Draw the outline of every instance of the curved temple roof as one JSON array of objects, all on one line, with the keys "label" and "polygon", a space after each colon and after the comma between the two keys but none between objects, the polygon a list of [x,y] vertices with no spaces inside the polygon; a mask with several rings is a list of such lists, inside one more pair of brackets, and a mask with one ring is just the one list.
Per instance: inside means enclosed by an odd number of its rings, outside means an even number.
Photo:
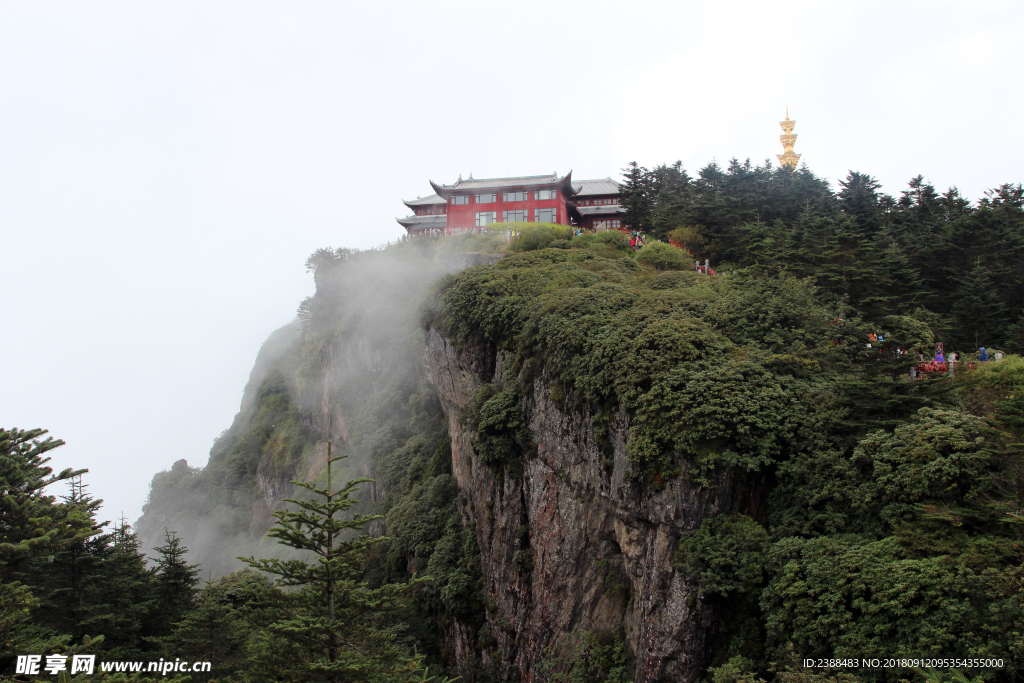
[{"label": "curved temple roof", "polygon": [[603,179],[581,180],[575,182],[574,187],[577,196],[616,195],[620,193],[620,184],[609,177]]},{"label": "curved temple roof", "polygon": [[621,214],[626,211],[620,204],[611,204],[609,205],[587,206],[577,206],[576,210],[583,216],[612,215]]},{"label": "curved temple roof", "polygon": [[404,218],[396,218],[397,222],[404,227],[408,228],[443,228],[447,226],[447,215],[443,214],[436,214],[434,215],[409,216]]},{"label": "curved temple roof", "polygon": [[525,187],[542,187],[554,185],[562,186],[568,196],[574,195],[575,191],[571,184],[571,171],[564,176],[559,177],[556,173],[548,175],[485,179],[478,179],[460,180],[451,185],[438,184],[433,181],[429,182],[438,195],[446,200],[455,192],[472,193],[479,190]]},{"label": "curved temple roof", "polygon": [[442,205],[446,204],[446,200],[436,194],[434,194],[427,197],[418,198],[414,200],[403,200],[403,203],[407,206],[411,208],[428,205]]}]

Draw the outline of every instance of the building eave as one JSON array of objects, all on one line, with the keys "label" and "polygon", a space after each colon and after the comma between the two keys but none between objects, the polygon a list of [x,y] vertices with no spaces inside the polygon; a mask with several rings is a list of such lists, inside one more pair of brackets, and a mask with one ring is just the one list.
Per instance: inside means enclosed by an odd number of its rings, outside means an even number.
[{"label": "building eave", "polygon": [[[548,176],[523,176],[503,179],[495,178],[468,180],[460,180],[452,185],[439,184],[431,180],[430,185],[438,195],[447,201],[453,193],[477,194],[487,191],[494,191],[512,188],[526,190],[556,187],[561,187],[567,196],[572,196],[576,193],[571,183],[572,170],[560,178],[555,173]],[[509,181],[506,185],[503,181]]]}]

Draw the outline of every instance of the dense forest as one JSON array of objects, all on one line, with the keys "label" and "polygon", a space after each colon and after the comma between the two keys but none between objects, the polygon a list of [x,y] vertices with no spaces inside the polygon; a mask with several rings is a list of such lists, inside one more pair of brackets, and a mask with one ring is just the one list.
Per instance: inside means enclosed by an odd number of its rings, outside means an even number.
[{"label": "dense forest", "polygon": [[[953,189],[941,194],[918,177],[895,199],[865,174],[851,173],[835,189],[805,168],[793,171],[732,161],[725,170],[712,163],[691,178],[679,164],[624,169],[626,223],[650,237],[639,253],[617,231],[580,236],[559,226],[526,226],[508,243],[503,229],[368,252],[321,249],[307,263],[318,292],[299,307],[299,320],[267,341],[233,425],[217,440],[203,469],[181,462],[155,477],[145,513],[136,525],[105,522],[80,470],[50,471],[46,453],[61,444],[38,431],[0,431],[3,537],[0,547],[0,671],[13,675],[18,654],[96,654],[98,661],[212,661],[212,672],[171,672],[194,681],[507,681],[520,675],[504,654],[518,627],[494,597],[496,580],[530,586],[540,580],[541,536],[535,522],[521,520],[514,576],[490,577],[482,570],[479,526],[495,520],[472,518],[453,472],[452,424],[421,366],[427,334],[440,334],[457,349],[494,349],[506,362],[459,417],[477,461],[508,490],[542,454],[527,414],[541,394],[565,416],[585,415],[602,460],[595,477],[626,471],[629,495],[647,500],[683,480],[695,491],[736,490],[728,508],[681,529],[674,541],[670,568],[712,619],[707,641],[696,654],[707,683],[1019,680],[1024,659],[1024,189],[1004,184],[973,204]],[[580,683],[652,680],[625,626],[560,634],[536,654],[530,680]],[[591,577],[623,615],[634,609],[635,596],[613,553]],[[964,356],[955,373],[910,379],[909,369],[941,343]],[[848,666],[841,661],[883,658],[999,660],[999,666]],[[70,670],[40,680],[128,679],[127,674],[72,674]],[[1000,361],[973,362],[980,347],[1003,354]],[[717,274],[694,272],[692,261],[706,258]],[[619,419],[629,424],[621,449],[614,434]],[[803,667],[805,659],[841,660],[838,665]]]}]

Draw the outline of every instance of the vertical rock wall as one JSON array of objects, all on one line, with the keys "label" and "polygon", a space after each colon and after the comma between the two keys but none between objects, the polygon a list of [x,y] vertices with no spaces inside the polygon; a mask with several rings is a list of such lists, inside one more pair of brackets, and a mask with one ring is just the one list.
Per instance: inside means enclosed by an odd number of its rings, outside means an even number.
[{"label": "vertical rock wall", "polygon": [[571,658],[576,632],[622,630],[637,659],[635,683],[696,680],[700,674],[713,623],[713,613],[694,587],[671,568],[671,560],[681,533],[698,527],[703,519],[730,510],[731,482],[727,472],[719,473],[714,489],[693,488],[683,476],[672,479],[659,491],[642,488],[631,480],[632,467],[624,453],[629,421],[623,410],[613,417],[610,437],[615,454],[609,462],[595,441],[589,414],[565,414],[552,400],[543,379],[535,381],[522,402],[537,455],[526,459],[520,474],[492,470],[474,455],[471,433],[459,418],[482,384],[500,379],[506,354],[482,348],[458,349],[435,330],[429,332],[424,358],[427,375],[440,394],[452,439],[453,471],[460,488],[464,514],[476,530],[482,554],[490,629],[497,641],[498,668],[504,680],[545,681],[547,675],[537,664],[547,656],[557,661]]}]

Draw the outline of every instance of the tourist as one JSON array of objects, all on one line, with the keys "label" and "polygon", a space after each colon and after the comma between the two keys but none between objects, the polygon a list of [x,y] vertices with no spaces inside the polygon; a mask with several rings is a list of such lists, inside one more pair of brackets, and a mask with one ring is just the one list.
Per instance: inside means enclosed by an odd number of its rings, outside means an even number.
[{"label": "tourist", "polygon": [[985,347],[981,347],[980,352],[978,358],[979,362],[985,362],[989,360],[989,356],[986,351]]},{"label": "tourist", "polygon": [[936,354],[933,360],[934,363],[945,363],[945,358],[943,354],[940,349]]}]

